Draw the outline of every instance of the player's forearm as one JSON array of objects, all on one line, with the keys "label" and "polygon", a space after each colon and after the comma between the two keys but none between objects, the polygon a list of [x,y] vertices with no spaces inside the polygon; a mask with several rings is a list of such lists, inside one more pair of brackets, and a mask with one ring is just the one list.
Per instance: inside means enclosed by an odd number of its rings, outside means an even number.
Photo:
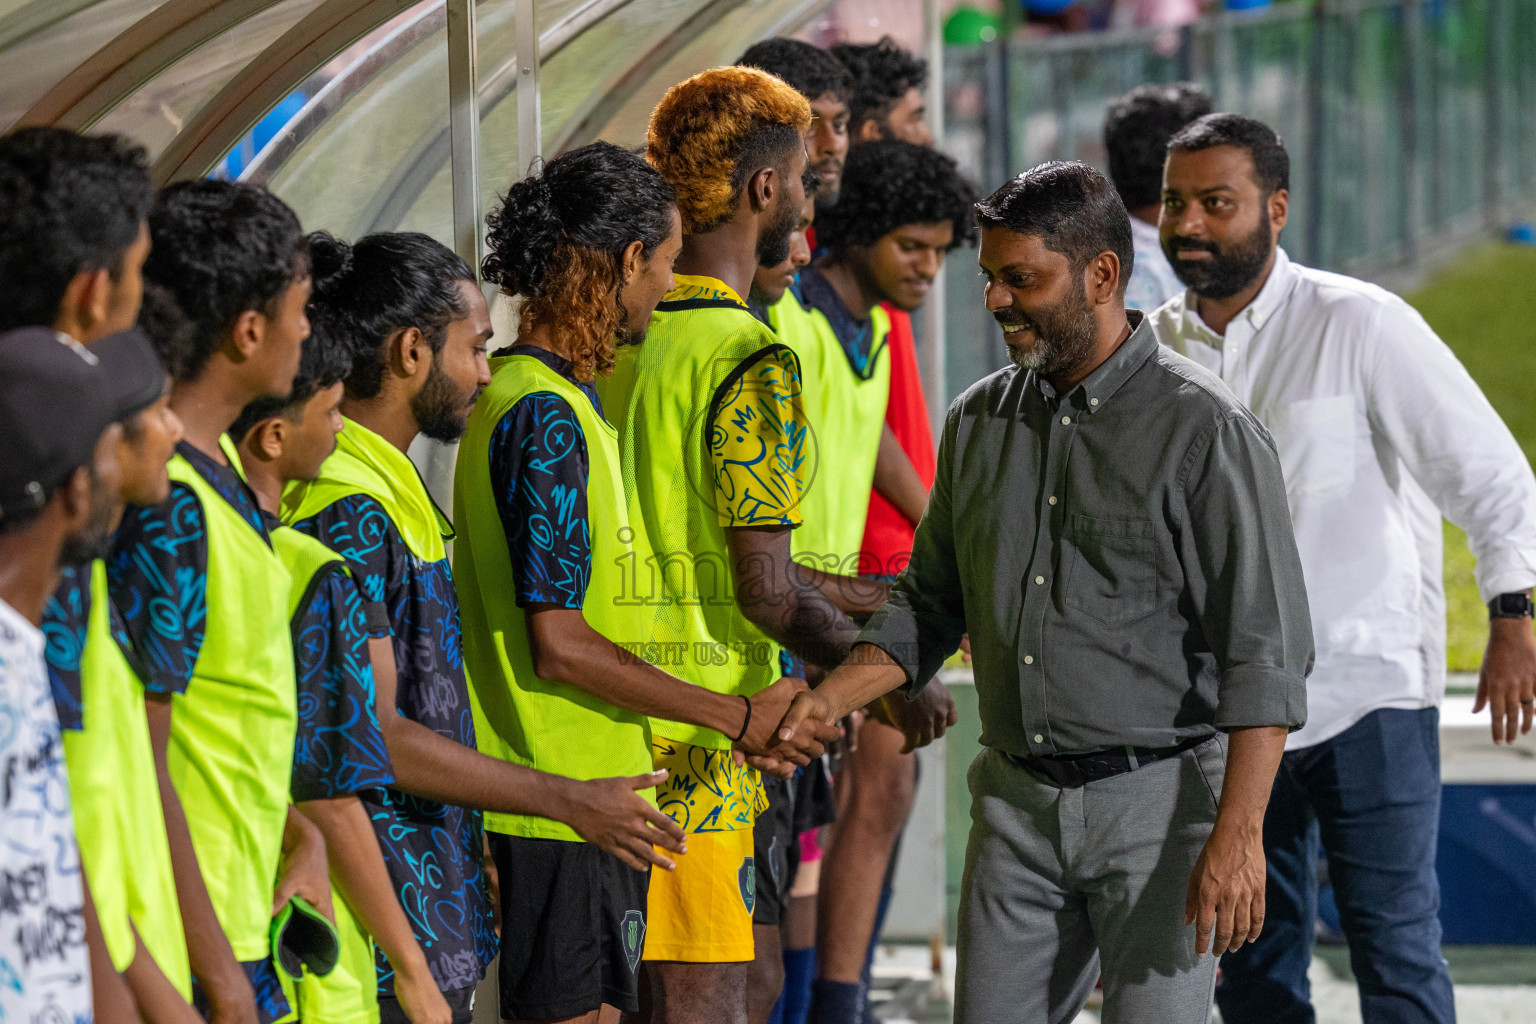
[{"label": "player's forearm", "polygon": [[824,598],[845,615],[866,618],[874,613],[888,598],[891,587],[889,583],[865,577],[854,577],[831,574],[797,563],[795,569],[800,579],[814,587]]},{"label": "player's forearm", "polygon": [[147,1024],[202,1024],[202,1019],[165,974],[162,968],[154,959],[135,930],[136,951],[133,961],[123,975],[140,1015]]},{"label": "player's forearm", "polygon": [[649,644],[646,637],[616,637],[611,640],[594,631],[578,609],[549,609],[528,614],[528,630],[536,673],[543,678],[564,681],[624,711],[701,726],[732,736],[739,734],[745,718],[745,707],[740,698],[719,694],[681,680],[646,660],[649,656],[665,666],[696,655],[690,644]]},{"label": "player's forearm", "polygon": [[814,587],[799,587],[751,601],[741,601],[743,614],[773,639],[807,662],[827,669],[846,660],[860,629]]},{"label": "player's forearm", "polygon": [[829,721],[837,721],[907,683],[907,678],[903,669],[881,648],[866,643],[855,646],[847,659],[824,679],[813,691],[828,705]]},{"label": "player's forearm", "polygon": [[928,502],[928,490],[891,428],[887,423],[883,428],[882,437],[878,448],[873,485],[875,490],[915,526],[920,520]]},{"label": "player's forearm", "polygon": [[332,882],[353,914],[383,952],[396,972],[424,976],[428,969],[427,961],[400,903],[366,810],[355,796],[300,802],[299,809],[322,833],[327,847]]},{"label": "player's forearm", "polygon": [[396,778],[393,788],[426,799],[499,813],[531,815],[569,823],[574,789],[583,783],[486,756],[398,713],[396,667],[390,638],[373,638],[368,645],[375,678],[377,715]]},{"label": "player's forearm", "polygon": [[87,879],[82,872],[82,914],[85,930],[85,938],[91,973],[94,1020],[103,1024],[137,1024],[139,1018],[137,1008],[126,984],[113,965],[97,915]]}]

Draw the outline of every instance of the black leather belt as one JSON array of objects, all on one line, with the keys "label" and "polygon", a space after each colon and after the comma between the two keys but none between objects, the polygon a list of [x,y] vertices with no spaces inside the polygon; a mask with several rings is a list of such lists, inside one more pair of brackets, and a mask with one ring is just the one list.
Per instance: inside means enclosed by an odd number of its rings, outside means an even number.
[{"label": "black leather belt", "polygon": [[1148,764],[1173,757],[1213,740],[1213,736],[1193,738],[1175,746],[1159,748],[1126,747],[1083,754],[1021,757],[1009,754],[1009,758],[1017,764],[1045,777],[1060,788],[1078,788],[1089,782],[1112,777],[1130,772]]}]

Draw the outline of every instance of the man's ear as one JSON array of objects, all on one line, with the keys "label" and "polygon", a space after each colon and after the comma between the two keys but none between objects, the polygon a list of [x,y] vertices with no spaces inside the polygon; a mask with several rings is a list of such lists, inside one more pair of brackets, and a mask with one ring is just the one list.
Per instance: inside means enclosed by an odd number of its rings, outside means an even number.
[{"label": "man's ear", "polygon": [[241,361],[251,358],[260,347],[264,340],[268,325],[268,319],[265,314],[257,310],[251,309],[239,314],[231,328],[228,344]]},{"label": "man's ear", "polygon": [[855,134],[854,143],[880,141],[884,136],[879,122],[873,118],[869,118],[861,123]]},{"label": "man's ear", "polygon": [[1121,267],[1118,255],[1112,251],[1106,250],[1091,260],[1085,269],[1085,291],[1091,302],[1096,305],[1104,304],[1112,301],[1119,290]]},{"label": "man's ear", "polygon": [[65,532],[72,532],[84,524],[90,516],[92,485],[91,470],[86,466],[81,466],[74,469],[55,492],[64,515]]},{"label": "man's ear", "polygon": [[251,436],[247,438],[245,447],[263,461],[276,461],[283,453],[286,436],[286,422],[282,416],[274,416],[258,423],[252,430]]},{"label": "man's ear", "polygon": [[620,261],[621,269],[621,281],[627,286],[633,283],[644,268],[645,260],[643,253],[644,243],[638,239],[630,243],[625,247]]},{"label": "man's ear", "polygon": [[418,327],[408,327],[399,331],[387,341],[386,363],[393,374],[410,379],[425,369],[430,369],[431,361],[431,350]]},{"label": "man's ear", "polygon": [[1280,189],[1271,194],[1267,202],[1267,210],[1273,232],[1277,238],[1288,221],[1288,190]]},{"label": "man's ear", "polygon": [[105,267],[93,270],[80,272],[71,279],[61,300],[55,327],[71,335],[85,334],[108,317],[112,289],[111,274]]},{"label": "man's ear", "polygon": [[779,189],[783,187],[782,178],[779,171],[771,166],[765,166],[749,177],[744,192],[750,203],[752,213],[760,213],[771,208],[775,201]]}]

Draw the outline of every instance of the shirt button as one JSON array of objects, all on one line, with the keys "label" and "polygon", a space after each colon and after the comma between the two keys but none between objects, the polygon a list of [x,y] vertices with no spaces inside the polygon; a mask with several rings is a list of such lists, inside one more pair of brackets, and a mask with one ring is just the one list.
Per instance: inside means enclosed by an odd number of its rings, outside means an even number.
[{"label": "shirt button", "polygon": [[1033,739],[1035,743],[1044,743],[1044,738],[1042,734],[1038,733],[1034,735]]},{"label": "shirt button", "polygon": [[1043,585],[1046,579],[1042,576],[1037,575],[1035,578],[1035,583],[1038,585]]},{"label": "shirt button", "polygon": [[1022,659],[1026,665],[1032,664],[1034,660],[1032,655],[1027,655]]},{"label": "shirt button", "polygon": [[1060,422],[1064,425],[1069,425],[1071,421],[1070,416],[1063,416]]},{"label": "shirt button", "polygon": [[1090,405],[1096,407],[1099,403],[1099,398],[1090,398]]},{"label": "shirt button", "polygon": [[1058,500],[1056,496],[1053,495],[1048,498],[1048,503],[1053,506],[1057,504]]}]

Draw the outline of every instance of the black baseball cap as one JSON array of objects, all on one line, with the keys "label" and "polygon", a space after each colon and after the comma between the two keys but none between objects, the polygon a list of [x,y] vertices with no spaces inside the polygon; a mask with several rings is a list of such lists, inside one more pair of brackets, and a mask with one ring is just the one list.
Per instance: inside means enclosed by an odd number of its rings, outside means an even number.
[{"label": "black baseball cap", "polygon": [[88,352],[97,357],[115,393],[114,400],[119,420],[126,420],[154,403],[164,394],[166,383],[166,370],[158,354],[146,334],[140,328],[132,328],[104,338],[91,345]]},{"label": "black baseball cap", "polygon": [[7,440],[0,462],[0,521],[34,512],[45,504],[58,486],[77,468],[90,462],[95,444],[110,425],[138,410],[132,408],[144,391],[136,374],[124,374],[124,355],[114,348],[110,370],[99,355],[67,336],[47,328],[31,327],[0,333],[0,436]]}]

